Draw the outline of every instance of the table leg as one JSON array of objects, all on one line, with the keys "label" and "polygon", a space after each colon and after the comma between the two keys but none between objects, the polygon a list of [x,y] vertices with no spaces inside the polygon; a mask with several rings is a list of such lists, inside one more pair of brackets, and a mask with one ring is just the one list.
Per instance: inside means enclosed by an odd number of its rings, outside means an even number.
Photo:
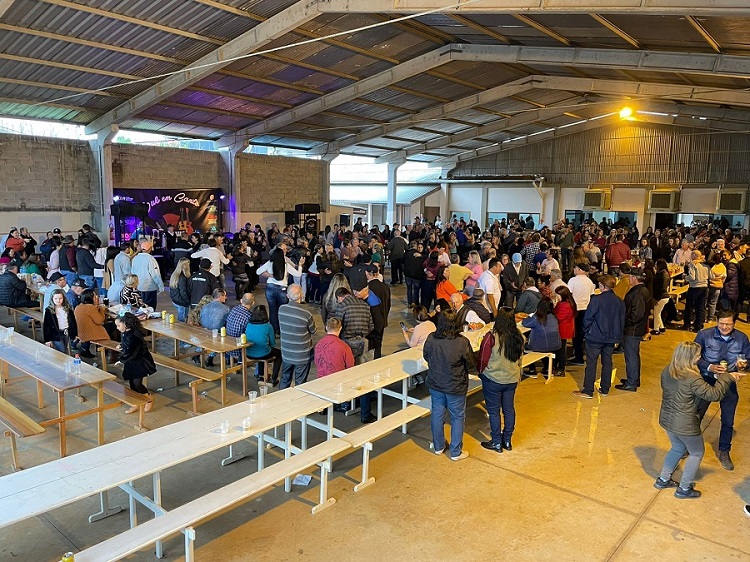
[{"label": "table leg", "polygon": [[124,509],[120,506],[110,507],[109,505],[108,490],[100,492],[100,511],[94,514],[90,515],[88,519],[89,523],[95,522],[120,512]]},{"label": "table leg", "polygon": [[226,403],[226,396],[227,378],[226,367],[224,361],[225,360],[223,351],[219,353],[220,360],[220,371],[222,375],[221,380],[221,403],[223,407]]},{"label": "table leg", "polygon": [[6,362],[0,362],[0,396],[5,398],[5,388],[9,378],[9,364]]},{"label": "table leg", "polygon": [[[406,409],[408,406],[408,401],[409,377],[402,379],[402,409]],[[407,424],[402,424],[402,433],[405,434],[407,433]]]},{"label": "table leg", "polygon": [[[292,425],[290,421],[285,424],[285,459],[289,459],[291,457],[291,453],[292,439],[291,440],[292,430],[291,432]],[[291,491],[291,478],[287,477],[285,480],[285,490],[287,493]]]},{"label": "table leg", "polygon": [[264,469],[264,460],[265,440],[264,433],[260,432],[257,436],[258,445],[257,443],[258,455],[258,472]]},{"label": "table leg", "polygon": [[242,363],[241,369],[243,382],[243,397],[247,397],[248,393],[247,384],[248,384],[247,369],[247,358],[244,351],[244,348],[240,348],[240,359]]},{"label": "table leg", "polygon": [[[129,503],[130,527],[131,529],[137,526],[137,511],[136,513],[137,506],[135,497],[129,493]],[[130,487],[134,487],[134,481],[130,481],[129,484]]]},{"label": "table leg", "polygon": [[311,513],[315,514],[332,505],[336,502],[335,498],[328,498],[328,474],[331,470],[330,463],[325,462],[321,464],[320,500],[318,504],[311,509]]},{"label": "table leg", "polygon": [[185,553],[185,562],[194,562],[195,560],[194,544],[196,536],[195,531],[193,527],[188,527],[184,529]]},{"label": "table leg", "polygon": [[58,416],[60,420],[59,426],[60,438],[60,456],[61,458],[66,456],[66,433],[65,410],[65,401],[64,392],[60,391],[57,392],[58,398]]},{"label": "table leg", "polygon": [[45,407],[43,392],[43,385],[41,381],[37,381],[36,386],[37,384],[37,390],[38,408],[41,409]]},{"label": "table leg", "polygon": [[378,388],[377,393],[377,419],[380,420],[382,419],[382,415],[383,397],[382,388]]},{"label": "table leg", "polygon": [[301,420],[301,448],[304,452],[307,448],[307,416],[303,416]]},{"label": "table leg", "polygon": [[97,405],[99,409],[97,413],[98,423],[98,444],[103,445],[105,441],[104,434],[104,421],[104,398],[103,383],[96,384],[97,392]]},{"label": "table leg", "polygon": [[[179,347],[180,343],[179,340],[175,339],[173,340],[174,344],[174,356],[179,362]],[[175,386],[179,386],[179,383],[180,375],[178,370],[175,370]]]},{"label": "table leg", "polygon": [[[157,506],[161,507],[162,495],[160,472],[156,472],[152,475],[153,477],[153,501]],[[156,557],[160,559],[163,558],[163,550],[162,541],[160,540],[155,543]],[[155,517],[159,517],[159,514],[155,512]]]},{"label": "table leg", "polygon": [[151,342],[152,352],[156,352],[156,344],[157,336],[155,331],[151,331]]}]

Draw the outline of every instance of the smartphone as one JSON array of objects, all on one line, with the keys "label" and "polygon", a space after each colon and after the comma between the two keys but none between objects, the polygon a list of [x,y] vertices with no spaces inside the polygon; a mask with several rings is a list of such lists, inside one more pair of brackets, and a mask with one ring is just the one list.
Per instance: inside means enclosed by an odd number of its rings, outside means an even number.
[{"label": "smartphone", "polygon": [[408,331],[407,330],[407,328],[404,322],[402,321],[401,320],[400,325],[401,327],[404,332]]}]

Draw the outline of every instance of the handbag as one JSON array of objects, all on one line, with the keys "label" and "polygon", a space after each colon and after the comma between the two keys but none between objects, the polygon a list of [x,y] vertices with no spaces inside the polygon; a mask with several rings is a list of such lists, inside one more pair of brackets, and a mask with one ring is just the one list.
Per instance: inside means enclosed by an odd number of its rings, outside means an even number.
[{"label": "handbag", "polygon": [[493,331],[489,331],[484,336],[480,345],[477,364],[477,373],[483,373],[487,366],[493,349],[495,344],[495,337]]}]

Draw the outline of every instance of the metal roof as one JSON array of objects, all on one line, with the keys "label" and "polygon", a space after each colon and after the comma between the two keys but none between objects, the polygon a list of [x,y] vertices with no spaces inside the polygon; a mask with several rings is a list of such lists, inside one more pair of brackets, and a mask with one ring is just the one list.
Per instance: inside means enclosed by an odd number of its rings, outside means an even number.
[{"label": "metal roof", "polygon": [[247,140],[258,144],[298,148],[317,155],[335,152],[380,158],[379,162],[408,159],[444,165],[504,148],[524,137],[526,143],[575,130],[577,123],[604,115],[626,101],[643,111],[665,114],[673,126],[691,126],[700,118],[708,129],[736,131],[750,130],[746,107],[750,106],[750,4],[729,0],[656,0],[603,7],[597,1],[565,0],[543,3],[523,1],[449,3],[445,0],[398,3],[387,0],[330,0],[321,3],[281,0],[15,0],[0,3],[0,114],[86,125],[91,133],[112,123],[130,129],[211,139],[220,147]]}]

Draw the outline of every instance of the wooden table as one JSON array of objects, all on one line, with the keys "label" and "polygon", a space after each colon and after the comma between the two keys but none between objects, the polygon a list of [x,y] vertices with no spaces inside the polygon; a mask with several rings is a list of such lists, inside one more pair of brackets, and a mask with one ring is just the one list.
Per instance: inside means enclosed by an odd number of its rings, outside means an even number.
[{"label": "wooden table", "polygon": [[[90,523],[122,511],[122,506],[109,507],[107,491],[118,486],[129,495],[131,528],[137,525],[136,502],[140,503],[158,515],[164,512],[161,506],[161,471],[200,456],[254,437],[258,439],[258,470],[263,470],[265,443],[277,441],[264,433],[281,426],[286,428],[284,440],[280,442],[285,448],[285,457],[306,448],[306,416],[328,407],[330,403],[293,388],[269,394],[252,405],[247,401],[153,430],[0,478],[0,528],[5,527],[100,493],[102,510],[88,518]],[[135,489],[134,480],[151,476],[153,487],[153,499]],[[302,421],[301,448],[292,447],[291,423],[296,420]],[[217,431],[223,421],[229,421],[231,429],[226,435]],[[246,430],[241,429],[242,419],[251,415],[251,427]],[[157,544],[157,556],[161,555],[161,546]],[[234,455],[235,461],[245,455]]]},{"label": "wooden table", "polygon": [[[66,456],[66,422],[83,416],[96,414],[98,419],[98,444],[104,444],[104,409],[119,406],[118,402],[105,407],[104,401],[103,382],[117,378],[115,376],[82,362],[80,374],[66,373],[65,364],[73,362],[71,357],[19,334],[14,334],[12,345],[0,347],[0,396],[5,396],[5,387],[9,381],[9,367],[13,367],[36,380],[38,406],[41,410],[44,406],[43,387],[47,386],[57,393],[58,413],[56,418],[40,422],[41,426],[59,425],[60,439],[60,457]],[[70,414],[66,414],[64,393],[81,388],[87,386],[94,386],[97,391],[97,407]],[[40,354],[40,362],[36,363],[36,351]]]},{"label": "wooden table", "polygon": [[247,396],[247,361],[244,357],[245,353],[242,351],[243,359],[242,363],[228,367],[225,362],[225,354],[231,351],[244,350],[252,345],[252,343],[238,344],[237,338],[228,336],[223,337],[219,336],[213,337],[211,331],[204,328],[192,326],[181,322],[169,323],[160,318],[143,321],[142,326],[153,333],[152,348],[155,352],[156,340],[155,333],[170,338],[174,341],[174,358],[179,360],[194,354],[180,354],[179,343],[185,342],[209,351],[218,353],[220,361],[219,368],[219,373],[222,377],[241,370],[243,386],[243,396]]}]

